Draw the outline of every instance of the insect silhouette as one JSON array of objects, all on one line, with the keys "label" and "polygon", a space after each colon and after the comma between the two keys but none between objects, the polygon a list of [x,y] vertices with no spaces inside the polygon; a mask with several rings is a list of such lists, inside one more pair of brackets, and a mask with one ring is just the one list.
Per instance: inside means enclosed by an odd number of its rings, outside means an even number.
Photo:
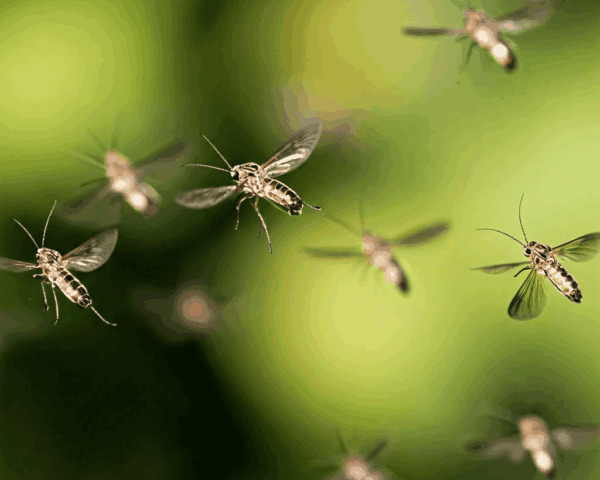
[{"label": "insect silhouette", "polygon": [[402,30],[405,35],[430,37],[431,36],[455,36],[461,39],[468,38],[472,39],[465,61],[465,67],[468,62],[474,48],[478,45],[487,50],[497,62],[508,71],[512,71],[516,66],[516,57],[503,38],[502,33],[519,33],[541,25],[550,16],[559,0],[532,0],[523,7],[498,18],[494,18],[482,11],[477,11],[470,7],[464,10],[466,20],[463,28],[447,28],[441,27],[433,28],[407,27]]},{"label": "insect silhouette", "polygon": [[118,151],[115,136],[110,148],[106,148],[99,139],[92,134],[93,138],[103,155],[102,160],[77,153],[78,157],[103,170],[106,177],[92,180],[83,184],[82,186],[103,182],[101,186],[89,191],[68,206],[63,209],[63,213],[72,220],[99,226],[117,224],[121,217],[124,202],[128,203],[134,210],[149,218],[157,214],[161,198],[158,192],[146,180],[158,181],[165,180],[175,175],[178,171],[184,158],[190,155],[192,150],[192,144],[181,140],[144,159],[134,166],[123,154]]},{"label": "insect silhouette", "polygon": [[468,443],[465,447],[467,451],[479,454],[484,457],[508,456],[512,462],[518,463],[523,461],[528,451],[537,469],[549,479],[554,479],[556,475],[558,451],[557,447],[566,450],[582,450],[591,446],[598,436],[599,430],[595,427],[561,427],[550,430],[545,422],[539,416],[530,415],[519,418],[516,422],[521,438],[506,438],[489,442],[480,440]]},{"label": "insect silhouette", "polygon": [[303,248],[304,252],[313,257],[320,258],[368,258],[371,265],[383,271],[387,282],[395,285],[404,293],[409,292],[409,283],[405,272],[392,254],[392,249],[398,247],[405,247],[418,245],[426,242],[445,232],[450,227],[446,221],[432,224],[406,234],[401,235],[389,240],[375,235],[364,229],[364,216],[361,202],[359,205],[360,232],[345,222],[331,215],[326,216],[353,234],[362,239],[362,252],[357,248],[348,247],[312,248]]},{"label": "insect silhouette", "polygon": [[551,284],[563,295],[574,303],[581,303],[582,294],[578,284],[571,275],[559,262],[557,258],[565,258],[577,262],[587,261],[594,257],[600,249],[600,232],[591,233],[577,238],[571,241],[553,248],[545,244],[527,240],[521,219],[522,196],[519,206],[519,220],[525,240],[525,244],[508,234],[499,230],[487,228],[477,230],[491,230],[502,234],[522,245],[524,255],[528,261],[475,268],[486,273],[495,274],[503,273],[519,266],[523,267],[514,277],[527,270],[531,270],[528,276],[509,305],[508,312],[510,317],[516,320],[530,320],[540,315],[547,303],[547,296],[544,279],[548,279]]},{"label": "insect silhouette", "polygon": [[36,269],[41,269],[42,273],[34,274],[33,278],[41,278],[45,307],[46,312],[49,308],[44,283],[51,285],[56,307],[56,323],[59,317],[59,311],[55,289],[56,285],[69,300],[83,308],[89,307],[102,321],[112,326],[117,325],[104,319],[92,305],[92,301],[87,290],[76,277],[71,274],[68,269],[84,272],[89,272],[95,270],[104,264],[112,254],[116,245],[118,234],[116,229],[103,232],[84,243],[70,252],[63,256],[57,251],[44,247],[45,237],[50,218],[56,206],[55,202],[45,224],[41,249],[29,231],[18,221],[14,220],[29,236],[37,248],[37,264],[8,259],[0,257],[0,269],[13,272],[23,272]]},{"label": "insect silhouette", "polygon": [[254,199],[254,208],[259,218],[260,222],[258,237],[264,227],[267,237],[269,248],[272,254],[271,241],[266,224],[258,208],[258,198],[264,198],[285,209],[291,215],[300,215],[304,205],[316,210],[322,210],[317,206],[313,206],[303,202],[297,194],[284,184],[273,178],[289,172],[299,167],[310,155],[314,149],[320,137],[323,122],[319,120],[298,132],[295,136],[279,149],[264,164],[246,163],[232,167],[226,159],[208,139],[203,135],[206,140],[227,165],[228,169],[200,164],[190,164],[184,166],[197,166],[215,169],[229,173],[236,185],[212,188],[205,188],[183,192],[175,198],[175,202],[184,207],[194,209],[204,209],[218,204],[239,191],[243,193],[236,206],[237,213],[236,230],[239,224],[239,213],[241,204],[247,199]]}]

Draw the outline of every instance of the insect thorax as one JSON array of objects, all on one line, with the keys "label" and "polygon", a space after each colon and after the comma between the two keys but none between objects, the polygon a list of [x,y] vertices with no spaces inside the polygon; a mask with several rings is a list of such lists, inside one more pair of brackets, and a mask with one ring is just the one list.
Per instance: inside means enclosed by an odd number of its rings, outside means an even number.
[{"label": "insect thorax", "polygon": [[62,258],[59,252],[46,248],[42,248],[38,250],[38,264],[42,270],[47,282],[58,287],[71,301],[83,308],[90,306],[92,302],[87,290],[77,278],[69,272],[63,263]]},{"label": "insect thorax", "polygon": [[129,161],[123,156],[117,152],[113,151],[109,151],[105,155],[106,170],[105,175],[110,179],[111,185],[111,189],[116,192],[124,192],[131,190],[134,186],[136,182],[136,175]]}]

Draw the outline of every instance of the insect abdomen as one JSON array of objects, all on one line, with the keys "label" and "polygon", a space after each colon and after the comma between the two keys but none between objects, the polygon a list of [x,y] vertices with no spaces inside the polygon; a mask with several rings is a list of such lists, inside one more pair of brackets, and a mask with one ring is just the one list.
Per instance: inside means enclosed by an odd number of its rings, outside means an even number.
[{"label": "insect abdomen", "polygon": [[581,303],[582,295],[581,291],[578,286],[578,284],[560,263],[556,262],[555,264],[549,266],[546,270],[548,277],[566,297],[575,303]]},{"label": "insect abdomen", "polygon": [[77,278],[72,275],[66,268],[60,266],[55,282],[62,292],[74,303],[83,308],[85,308],[91,305],[92,301],[86,289]]},{"label": "insect abdomen", "polygon": [[303,203],[299,196],[294,191],[279,181],[272,179],[265,179],[263,191],[265,197],[287,209],[290,215],[299,215],[302,213]]}]

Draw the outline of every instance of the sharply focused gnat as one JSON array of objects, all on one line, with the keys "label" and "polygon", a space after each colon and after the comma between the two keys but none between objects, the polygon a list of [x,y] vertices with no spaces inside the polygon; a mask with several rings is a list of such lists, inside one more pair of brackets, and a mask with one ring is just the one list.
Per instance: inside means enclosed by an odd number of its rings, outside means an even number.
[{"label": "sharply focused gnat", "polygon": [[266,233],[270,251],[272,252],[271,242],[267,227],[258,208],[258,198],[264,198],[286,209],[290,215],[301,215],[304,204],[315,210],[322,210],[317,206],[313,206],[303,202],[297,194],[283,183],[273,179],[297,168],[308,158],[314,149],[320,137],[323,122],[319,120],[298,132],[294,137],[278,150],[264,164],[246,163],[232,167],[225,158],[207,138],[203,135],[206,140],[223,160],[229,169],[225,169],[203,164],[191,164],[185,166],[199,166],[223,171],[230,174],[236,185],[222,187],[198,189],[181,193],[175,198],[175,202],[184,207],[195,209],[204,209],[218,204],[235,193],[242,192],[243,194],[237,204],[237,212],[236,231],[239,224],[239,209],[244,200],[254,198],[254,208],[260,220],[258,237],[264,227]]},{"label": "sharply focused gnat", "polygon": [[518,320],[528,320],[539,316],[547,304],[547,296],[544,279],[548,279],[553,286],[568,299],[575,303],[581,303],[582,294],[578,284],[571,275],[559,262],[556,257],[565,258],[577,262],[587,261],[594,257],[600,249],[600,232],[591,233],[577,238],[571,241],[553,248],[548,245],[538,243],[534,241],[528,242],[521,219],[521,211],[522,197],[519,206],[519,219],[525,240],[525,244],[508,234],[499,230],[487,228],[477,230],[489,230],[498,232],[514,240],[522,245],[524,255],[529,260],[521,262],[494,265],[473,269],[492,274],[503,273],[519,266],[523,267],[515,276],[526,270],[531,270],[528,276],[509,305],[508,312],[511,318]]},{"label": "sharply focused gnat", "polygon": [[454,36],[472,39],[467,55],[465,64],[468,62],[474,48],[478,45],[490,52],[493,58],[509,72],[516,67],[516,59],[513,52],[503,39],[502,32],[511,33],[520,33],[524,31],[541,25],[550,16],[559,0],[532,0],[521,8],[495,19],[482,11],[477,11],[470,7],[464,10],[465,24],[463,28],[447,28],[441,27],[433,28],[407,27],[402,30],[404,34],[414,36]]},{"label": "sharply focused gnat", "polygon": [[89,272],[95,270],[104,264],[112,254],[116,245],[118,234],[116,229],[103,232],[89,240],[80,246],[63,256],[57,251],[44,247],[45,237],[50,217],[56,205],[56,201],[47,219],[43,233],[41,249],[28,230],[19,222],[15,220],[26,232],[37,248],[37,264],[8,259],[0,257],[0,269],[15,272],[23,272],[36,269],[41,269],[42,273],[34,274],[33,278],[41,278],[46,312],[49,308],[43,283],[47,283],[51,285],[56,307],[56,323],[59,317],[59,310],[55,290],[56,285],[65,295],[70,300],[83,308],[90,307],[101,320],[111,326],[117,325],[107,321],[98,313],[92,305],[92,301],[87,290],[76,277],[71,274],[68,269],[84,272]]}]

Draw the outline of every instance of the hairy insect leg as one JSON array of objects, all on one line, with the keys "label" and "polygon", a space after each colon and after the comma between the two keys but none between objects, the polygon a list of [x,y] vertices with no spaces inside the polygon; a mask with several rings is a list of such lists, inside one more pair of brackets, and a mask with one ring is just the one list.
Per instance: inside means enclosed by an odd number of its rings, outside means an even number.
[{"label": "hairy insect leg", "polygon": [[[259,197],[255,197],[254,207],[256,212],[259,218],[261,223],[261,227],[264,228],[268,241],[270,253],[272,253],[272,249],[271,242],[267,227],[261,214],[259,211],[258,207],[258,203]],[[259,236],[260,234],[260,230],[259,230]]]},{"label": "hairy insect leg", "polygon": [[55,290],[55,284],[51,283],[52,291],[54,298],[56,309],[56,320],[54,324],[55,325],[57,324],[59,317],[59,309],[56,295]]},{"label": "hairy insect leg", "polygon": [[[41,284],[44,300],[44,306],[45,304],[44,312],[46,312],[49,310],[49,306],[47,301],[47,297],[45,292],[44,283],[46,283],[42,281]],[[42,274],[37,274],[33,276],[35,277],[34,278],[38,277],[42,277],[46,275]]]},{"label": "hairy insect leg", "polygon": [[250,194],[245,194],[239,201],[236,207],[237,213],[236,225],[235,230],[237,230],[239,225],[239,214],[241,205],[243,201],[252,197],[252,195]]},{"label": "hairy insect leg", "polygon": [[102,317],[95,309],[93,306],[90,306],[90,307],[95,314],[105,323],[111,326],[118,326],[116,325],[118,324],[109,322]]}]

